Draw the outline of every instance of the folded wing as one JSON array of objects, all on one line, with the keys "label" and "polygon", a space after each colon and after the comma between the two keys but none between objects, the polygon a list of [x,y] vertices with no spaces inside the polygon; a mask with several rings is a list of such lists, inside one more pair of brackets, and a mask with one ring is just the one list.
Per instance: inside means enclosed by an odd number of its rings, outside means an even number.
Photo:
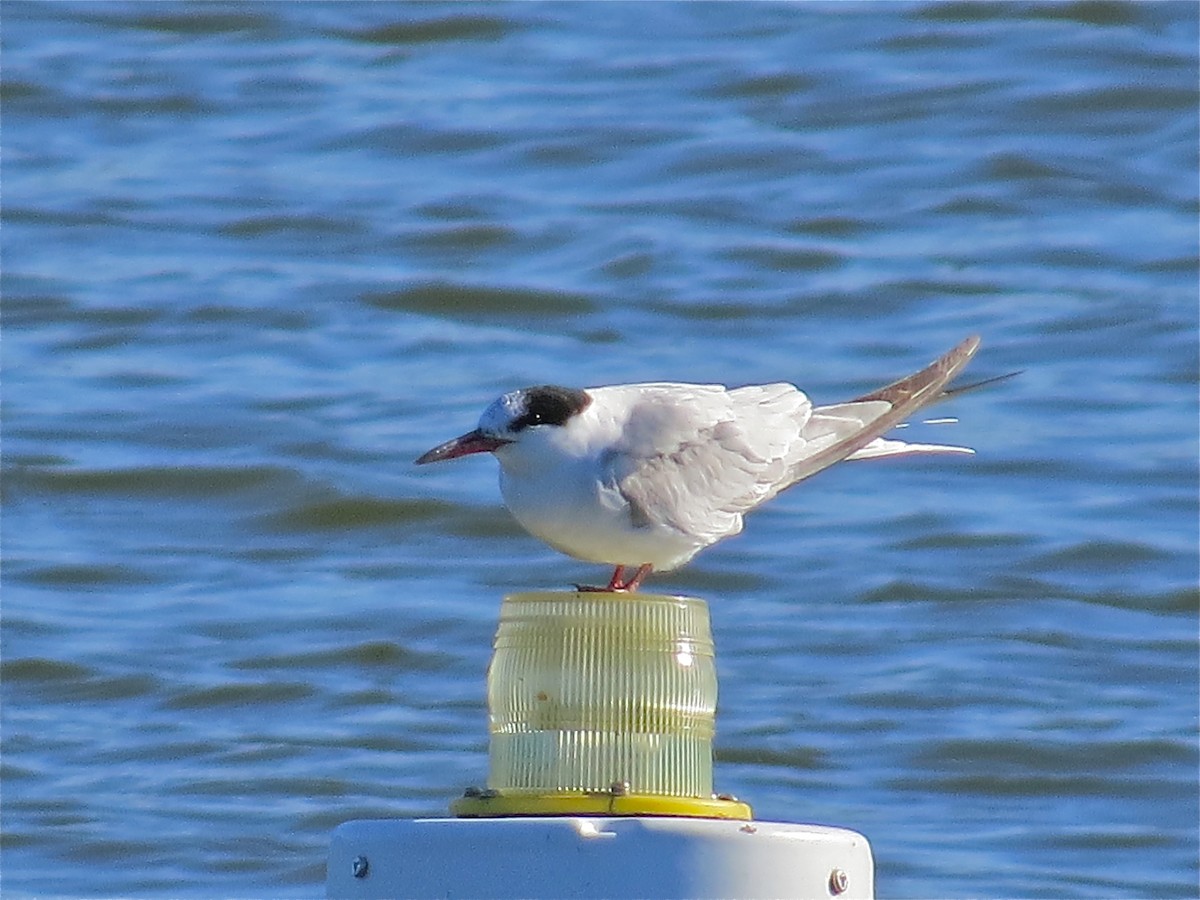
[{"label": "folded wing", "polygon": [[677,392],[685,386],[661,386],[661,392],[649,392],[632,408],[625,439],[609,460],[609,478],[629,505],[634,525],[668,528],[696,539],[698,548],[741,530],[742,514],[767,499],[789,475],[790,468],[802,455],[805,441],[801,434],[812,413],[812,403],[800,390],[789,384],[771,384],[728,390],[707,388],[695,397],[683,397]]},{"label": "folded wing", "polygon": [[624,441],[609,457],[607,478],[629,505],[634,524],[647,527],[665,527],[695,538],[700,547],[741,530],[743,514],[790,486],[846,458],[865,459],[916,453],[972,451],[961,448],[884,439],[880,436],[941,395],[947,383],[959,373],[978,349],[979,339],[972,336],[921,371],[853,401],[815,409],[805,394],[788,383],[754,386],[728,391],[715,386],[647,385],[631,412]]}]

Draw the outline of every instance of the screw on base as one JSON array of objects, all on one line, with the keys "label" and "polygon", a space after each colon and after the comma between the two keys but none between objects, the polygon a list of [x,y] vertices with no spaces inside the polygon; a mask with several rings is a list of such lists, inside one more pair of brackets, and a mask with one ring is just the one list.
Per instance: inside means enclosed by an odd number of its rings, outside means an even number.
[{"label": "screw on base", "polygon": [[844,871],[839,868],[831,871],[828,883],[829,891],[831,895],[836,896],[845,892],[848,887],[848,876]]}]

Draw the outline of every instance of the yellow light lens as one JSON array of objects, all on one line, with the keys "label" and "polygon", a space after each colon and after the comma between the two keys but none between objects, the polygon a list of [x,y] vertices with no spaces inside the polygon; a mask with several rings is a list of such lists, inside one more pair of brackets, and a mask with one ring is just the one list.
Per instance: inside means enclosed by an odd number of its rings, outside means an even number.
[{"label": "yellow light lens", "polygon": [[504,792],[610,791],[615,783],[629,793],[712,798],[712,750],[717,683],[707,604],[699,599],[648,594],[576,593],[519,593],[504,598],[488,681],[490,721],[489,788]]}]

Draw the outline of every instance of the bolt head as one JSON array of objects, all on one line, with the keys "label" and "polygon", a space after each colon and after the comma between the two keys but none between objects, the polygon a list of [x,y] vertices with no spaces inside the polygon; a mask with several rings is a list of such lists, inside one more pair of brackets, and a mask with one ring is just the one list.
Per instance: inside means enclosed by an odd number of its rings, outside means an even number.
[{"label": "bolt head", "polygon": [[848,877],[846,873],[838,867],[831,871],[828,884],[830,894],[834,896],[840,895],[848,889]]},{"label": "bolt head", "polygon": [[365,878],[369,871],[369,861],[367,857],[360,855],[355,857],[352,863],[352,873],[354,878]]}]

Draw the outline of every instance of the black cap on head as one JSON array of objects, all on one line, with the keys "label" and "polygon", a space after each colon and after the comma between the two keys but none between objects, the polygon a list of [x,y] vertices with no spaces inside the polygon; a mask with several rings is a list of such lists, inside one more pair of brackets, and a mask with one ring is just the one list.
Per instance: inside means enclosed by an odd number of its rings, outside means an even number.
[{"label": "black cap on head", "polygon": [[542,385],[524,389],[524,412],[511,423],[510,429],[513,433],[535,425],[563,425],[573,416],[584,409],[593,401],[585,391],[553,385]]}]

